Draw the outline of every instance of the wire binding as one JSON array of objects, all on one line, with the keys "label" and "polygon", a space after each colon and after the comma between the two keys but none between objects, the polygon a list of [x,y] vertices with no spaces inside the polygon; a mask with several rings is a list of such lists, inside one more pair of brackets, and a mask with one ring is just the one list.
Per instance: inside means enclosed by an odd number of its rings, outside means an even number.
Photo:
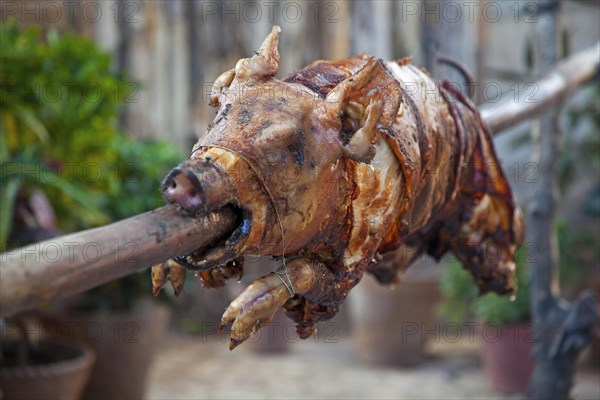
[{"label": "wire binding", "polygon": [[[283,226],[277,205],[270,191],[261,175],[251,162],[245,157],[239,153],[231,149],[221,145],[211,144],[212,145],[200,146],[191,153],[190,158],[197,150],[213,147],[222,149],[238,156],[248,164],[255,174],[268,195],[276,214],[281,233],[282,241],[282,247],[281,252],[282,256],[282,265],[277,269],[272,271],[282,282],[292,297],[295,295],[295,291],[286,267],[285,248],[285,238]],[[287,282],[283,277],[287,278]]]}]

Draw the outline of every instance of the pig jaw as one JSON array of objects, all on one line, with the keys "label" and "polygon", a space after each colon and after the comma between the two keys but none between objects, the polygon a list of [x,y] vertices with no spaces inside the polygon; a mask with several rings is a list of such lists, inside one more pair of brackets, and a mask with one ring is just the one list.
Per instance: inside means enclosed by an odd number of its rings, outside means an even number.
[{"label": "pig jaw", "polygon": [[[348,165],[354,162],[339,158],[317,166],[313,169],[295,174],[278,174],[282,169],[267,170],[253,166],[241,155],[217,145],[195,148],[191,158],[178,166],[164,179],[163,192],[165,200],[192,216],[200,215],[226,207],[233,207],[240,217],[236,229],[209,248],[198,249],[181,261],[190,269],[203,270],[225,264],[243,254],[280,257],[284,256],[291,257],[303,250],[307,253],[327,254],[337,263],[347,244],[345,240],[339,240],[340,236],[348,237],[352,223],[348,220],[353,190],[348,179]],[[364,165],[358,169],[372,168]],[[379,188],[371,188],[371,194]]]},{"label": "pig jaw", "polygon": [[[162,184],[163,196],[167,203],[175,205],[183,212],[191,216],[201,215],[227,207],[234,209],[238,218],[236,228],[208,248],[199,248],[190,254],[180,257],[176,260],[192,270],[206,270],[220,265],[224,265],[238,257],[247,248],[249,243],[256,242],[261,233],[259,229],[252,229],[254,218],[262,218],[267,212],[268,202],[254,178],[252,173],[240,159],[229,152],[214,148],[206,151],[195,149],[191,157],[170,172]],[[254,199],[247,200],[242,193],[249,190],[239,190],[241,185],[247,186],[254,195]]]},{"label": "pig jaw", "polygon": [[[204,270],[227,264],[243,254],[281,257],[293,257],[299,250],[323,249],[332,238],[338,238],[345,225],[338,222],[346,219],[332,212],[332,208],[323,203],[340,204],[334,210],[345,216],[349,205],[350,190],[342,179],[346,166],[341,159],[316,169],[313,174],[303,174],[293,177],[283,175],[281,184],[273,189],[275,175],[268,176],[268,171],[258,171],[241,155],[218,146],[196,146],[190,159],[181,164],[168,175],[163,184],[163,192],[166,201],[177,206],[190,216],[217,210],[223,207],[232,207],[238,212],[239,222],[234,230],[209,248],[201,248],[177,260],[189,269]],[[329,249],[329,253],[340,252],[344,249]],[[331,189],[322,197],[324,187]]]},{"label": "pig jaw", "polygon": [[[293,174],[279,174],[275,171],[262,169],[241,155],[217,146],[197,147],[195,159],[202,162],[207,158],[227,175],[227,182],[230,198],[223,203],[235,205],[243,217],[240,227],[232,234],[229,248],[231,252],[230,258],[242,254],[279,257],[283,255],[290,257],[303,250],[310,252],[316,248],[322,249],[330,246],[331,238],[337,238],[346,227],[343,223],[349,206],[351,192],[345,179],[346,165],[342,159],[331,161],[308,172]],[[229,259],[221,259],[219,264],[224,264]],[[330,207],[330,203],[340,205],[334,208]],[[330,254],[336,249],[329,249]],[[210,254],[216,253],[211,249]]]}]

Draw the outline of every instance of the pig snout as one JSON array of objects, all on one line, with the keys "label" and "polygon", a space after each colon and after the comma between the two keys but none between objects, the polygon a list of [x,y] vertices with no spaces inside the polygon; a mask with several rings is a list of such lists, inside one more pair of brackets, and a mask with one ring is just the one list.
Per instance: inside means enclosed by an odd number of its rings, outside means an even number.
[{"label": "pig snout", "polygon": [[169,203],[177,205],[187,212],[196,213],[205,207],[202,186],[198,178],[190,169],[183,167],[176,167],[166,176],[162,184],[162,191],[164,199]]},{"label": "pig snout", "polygon": [[190,214],[196,214],[200,212],[209,212],[222,207],[232,201],[234,194],[231,189],[232,183],[225,172],[220,169],[220,167],[206,160],[201,161],[195,160],[190,160],[182,163],[170,171],[163,181],[162,186],[162,194],[166,202],[177,206],[182,210]]}]

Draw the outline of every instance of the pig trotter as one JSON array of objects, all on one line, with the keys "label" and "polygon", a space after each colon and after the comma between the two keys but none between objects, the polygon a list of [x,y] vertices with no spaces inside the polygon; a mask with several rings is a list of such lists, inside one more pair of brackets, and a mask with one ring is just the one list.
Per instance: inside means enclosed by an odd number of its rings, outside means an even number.
[{"label": "pig trotter", "polygon": [[157,296],[167,281],[170,281],[173,288],[175,296],[179,296],[183,288],[185,280],[186,272],[185,268],[173,260],[172,259],[163,263],[152,266],[151,270],[152,286],[153,284],[152,292],[154,296]]},{"label": "pig trotter", "polygon": [[284,283],[281,272],[273,272],[252,282],[228,307],[222,318],[220,329],[232,323],[230,349],[232,350],[245,340],[249,338],[252,333],[271,321],[275,312],[281,308],[292,298],[288,286],[292,285],[297,296],[305,295],[309,296],[313,293],[323,293],[324,282],[319,279],[319,270],[325,268],[319,263],[304,259],[297,259],[289,262],[286,267],[289,281]]},{"label": "pig trotter", "polygon": [[259,329],[265,324],[270,322],[275,312],[282,307],[289,297],[289,293],[283,284],[274,274],[270,274],[255,281],[242,292],[229,306],[222,317],[221,324],[222,328],[232,323],[231,339],[229,348],[232,350],[238,345],[250,337],[252,332]]},{"label": "pig trotter", "polygon": [[166,267],[165,263],[159,263],[161,264],[156,264],[151,267],[152,290],[152,293],[155,297],[159,294],[162,288],[166,283],[168,279],[168,267]]}]

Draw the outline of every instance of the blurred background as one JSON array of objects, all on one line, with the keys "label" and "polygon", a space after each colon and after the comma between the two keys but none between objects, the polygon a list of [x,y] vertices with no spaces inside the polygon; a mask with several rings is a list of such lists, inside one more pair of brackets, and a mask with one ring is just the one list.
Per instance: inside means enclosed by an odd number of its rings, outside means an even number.
[{"label": "blurred background", "polygon": [[[337,59],[364,52],[389,60],[410,57],[437,78],[465,85],[457,71],[434,62],[439,54],[449,55],[464,64],[474,75],[476,104],[488,104],[525,93],[536,94],[533,30],[537,21],[531,2],[479,0],[320,1],[48,1],[3,1],[0,7],[0,90],[2,179],[1,250],[104,224],[162,206],[158,184],[167,171],[184,159],[215,114],[207,103],[214,78],[257,50],[273,25],[281,26],[279,78],[317,59]],[[531,369],[530,353],[534,333],[530,321],[527,265],[537,251],[534,244],[526,243],[518,254],[520,292],[514,301],[493,295],[479,296],[471,278],[451,256],[438,263],[421,258],[394,290],[378,287],[369,276],[352,292],[336,318],[321,325],[317,335],[300,342],[290,321],[280,315],[248,343],[229,353],[227,335],[216,330],[225,306],[251,281],[274,268],[270,260],[248,259],[243,279],[217,291],[201,288],[199,281],[189,278],[181,296],[175,299],[170,288],[151,300],[149,272],[132,275],[63,302],[2,322],[2,365],[17,367],[56,355],[65,363],[71,350],[45,348],[44,342],[83,342],[78,363],[81,371],[59,379],[32,375],[29,385],[0,370],[0,389],[18,381],[19,387],[63,388],[66,381],[78,383],[68,394],[88,398],[212,398],[290,397],[339,398],[470,398],[523,396]],[[597,81],[576,93],[563,107],[561,122],[565,140],[560,159],[561,198],[557,222],[562,296],[570,300],[587,288],[600,295],[600,229],[600,89]],[[600,41],[600,1],[561,1],[558,9],[559,55],[563,59]],[[530,159],[530,121],[499,135],[494,141],[506,174],[526,212],[528,190],[539,172]],[[574,398],[600,398],[598,337],[581,358],[573,393]]]}]

